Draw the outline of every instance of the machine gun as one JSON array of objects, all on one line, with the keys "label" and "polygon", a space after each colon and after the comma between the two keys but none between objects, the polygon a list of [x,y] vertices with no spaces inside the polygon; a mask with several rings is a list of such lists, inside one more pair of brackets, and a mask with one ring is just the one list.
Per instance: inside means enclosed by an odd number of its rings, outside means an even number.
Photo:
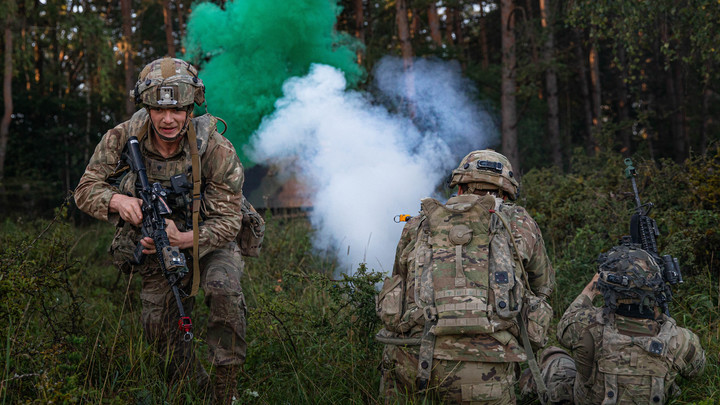
[{"label": "machine gun", "polygon": [[631,180],[636,204],[635,211],[631,218],[630,225],[630,236],[625,236],[621,239],[623,244],[630,244],[637,245],[649,253],[655,258],[659,265],[663,266],[663,277],[666,283],[673,285],[683,283],[682,273],[681,272],[678,259],[668,255],[659,255],[657,245],[657,238],[660,234],[655,220],[648,216],[654,205],[651,203],[641,203],[635,178],[637,173],[630,158],[623,160],[627,167],[625,169],[625,177]]},{"label": "machine gun", "polygon": [[[188,295],[178,288],[179,284],[188,271],[184,254],[176,246],[171,246],[166,230],[165,216],[173,213],[166,201],[167,193],[160,183],[149,184],[145,166],[140,152],[138,139],[132,135],[127,142],[127,151],[123,157],[128,163],[132,171],[137,174],[141,186],[138,195],[142,202],[142,211],[143,215],[142,230],[143,237],[150,237],[154,240],[156,251],[156,257],[165,277],[170,285],[178,306],[180,317],[178,323],[179,329],[184,332],[183,339],[187,343],[193,339],[192,324],[190,317],[186,316],[181,299],[181,292],[183,297]],[[145,260],[142,243],[138,243],[130,261],[134,265],[139,265]]]}]

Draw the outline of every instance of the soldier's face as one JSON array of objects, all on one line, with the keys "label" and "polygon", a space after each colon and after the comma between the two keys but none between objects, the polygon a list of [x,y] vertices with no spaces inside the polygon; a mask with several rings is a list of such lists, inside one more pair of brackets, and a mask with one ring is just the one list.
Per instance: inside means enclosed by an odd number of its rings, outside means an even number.
[{"label": "soldier's face", "polygon": [[154,127],[163,138],[172,139],[178,136],[183,127],[188,113],[186,110],[174,109],[168,109],[150,108],[150,117]]}]

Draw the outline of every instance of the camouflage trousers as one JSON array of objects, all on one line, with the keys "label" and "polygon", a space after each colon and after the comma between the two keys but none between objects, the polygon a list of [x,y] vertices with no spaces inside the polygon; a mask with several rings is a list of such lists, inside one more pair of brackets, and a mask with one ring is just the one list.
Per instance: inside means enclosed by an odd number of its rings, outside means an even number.
[{"label": "camouflage trousers", "polygon": [[[548,404],[574,404],[574,385],[577,373],[575,362],[569,354],[560,348],[554,346],[550,346],[543,351],[540,361],[541,375],[547,388],[547,394],[540,396],[540,401],[543,405]],[[535,390],[535,385],[532,389]]]},{"label": "camouflage trousers", "polygon": [[[242,365],[245,359],[246,351],[245,331],[246,327],[246,307],[240,281],[244,265],[237,243],[231,242],[227,247],[215,250],[209,253],[200,260],[200,285],[204,292],[205,302],[209,309],[209,316],[207,326],[208,361],[214,366],[231,365]],[[142,277],[142,323],[146,338],[167,361],[172,379],[187,377],[196,378],[202,385],[207,375],[195,356],[193,342],[184,342],[182,338],[183,333],[178,329],[179,310],[173,293],[160,268],[151,265],[145,268],[137,269]],[[183,298],[183,306],[187,316],[191,316],[195,301],[194,297]],[[190,292],[192,268],[182,282],[183,290]],[[188,260],[188,265],[192,267],[192,260]]]},{"label": "camouflage trousers", "polygon": [[383,354],[381,392],[385,397],[385,402],[390,404],[398,402],[405,403],[398,400],[398,396],[424,397],[431,402],[446,403],[469,404],[515,404],[514,385],[516,381],[516,373],[517,363],[493,363],[443,360],[434,359],[431,377],[427,390],[423,393],[418,392],[416,381],[418,362],[418,357],[409,349],[402,347],[390,345],[386,345]]}]

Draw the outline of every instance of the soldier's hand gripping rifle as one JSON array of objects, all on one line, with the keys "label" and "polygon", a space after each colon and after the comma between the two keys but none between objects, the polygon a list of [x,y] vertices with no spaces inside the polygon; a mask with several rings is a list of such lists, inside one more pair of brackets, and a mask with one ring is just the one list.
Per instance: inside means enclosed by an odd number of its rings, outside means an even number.
[{"label": "soldier's hand gripping rifle", "polygon": [[[185,313],[181,298],[181,291],[178,286],[188,271],[184,254],[175,246],[171,246],[166,230],[165,217],[172,212],[166,201],[167,193],[160,183],[149,184],[145,166],[140,152],[138,139],[132,135],[127,142],[127,152],[124,157],[130,166],[131,170],[136,173],[141,185],[138,196],[142,201],[142,211],[143,215],[142,230],[143,237],[151,237],[155,244],[156,256],[165,277],[170,285],[178,306],[180,317],[178,323],[179,330],[184,331],[183,340],[189,342],[193,337],[191,319]],[[145,257],[142,244],[138,243],[133,254],[132,264],[137,265],[142,263]],[[188,295],[182,292],[182,296]]]},{"label": "soldier's hand gripping rifle", "polygon": [[[663,266],[663,277],[666,283],[672,285],[683,283],[683,279],[678,260],[670,255],[660,255],[657,246],[657,238],[660,234],[655,220],[648,216],[653,206],[652,203],[641,203],[635,178],[637,173],[630,158],[625,158],[624,163],[626,164],[625,173],[625,177],[631,180],[636,206],[630,222],[630,234],[629,241],[623,236],[623,242],[638,245],[653,256],[659,264]],[[667,307],[665,304],[665,309],[667,313]]]}]

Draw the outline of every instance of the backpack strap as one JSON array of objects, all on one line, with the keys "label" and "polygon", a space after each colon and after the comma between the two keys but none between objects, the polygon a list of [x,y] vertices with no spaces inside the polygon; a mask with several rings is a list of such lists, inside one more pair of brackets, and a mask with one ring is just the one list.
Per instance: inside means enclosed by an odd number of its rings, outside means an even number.
[{"label": "backpack strap", "polygon": [[[530,369],[536,384],[538,393],[542,398],[547,392],[547,388],[541,374],[541,372],[531,345],[528,335],[525,316],[525,311],[521,310],[517,315],[517,319],[523,345],[527,358],[528,365]],[[530,294],[532,293],[524,266],[515,239],[507,222],[503,215],[497,210],[493,210],[493,214],[499,218],[509,235],[514,252],[514,259],[518,264],[522,274],[523,280],[526,285],[526,293]]]},{"label": "backpack strap", "polygon": [[[426,390],[431,376],[433,362],[435,339],[434,326],[438,323],[437,308],[433,305],[419,306],[425,318],[424,330],[420,340],[420,345],[418,357],[417,386],[420,391]],[[432,271],[425,271],[426,267],[430,264],[427,255],[431,250],[427,248],[430,233],[429,224],[427,217],[422,220],[419,230],[420,247],[416,251],[416,262],[418,266],[415,276],[416,303],[421,304],[418,293],[420,283],[425,282],[423,288],[429,296],[434,296],[434,291],[432,281]]]},{"label": "backpack strap", "polygon": [[603,400],[602,405],[614,405],[617,403],[618,395],[618,391],[617,374],[604,374],[605,396]]},{"label": "backpack strap", "polygon": [[193,242],[193,281],[190,296],[195,296],[199,289],[200,280],[199,259],[199,212],[201,200],[201,170],[196,132],[194,123],[191,120],[188,125],[188,140],[191,152],[192,170],[193,185],[192,206],[192,220]]}]

